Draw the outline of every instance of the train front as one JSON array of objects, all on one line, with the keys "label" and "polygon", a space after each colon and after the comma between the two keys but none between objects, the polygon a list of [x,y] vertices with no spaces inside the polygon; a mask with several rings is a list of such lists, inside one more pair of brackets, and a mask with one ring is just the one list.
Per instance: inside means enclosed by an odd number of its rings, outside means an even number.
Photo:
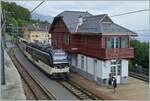
[{"label": "train front", "polygon": [[53,63],[54,67],[53,70],[54,73],[52,74],[58,77],[65,77],[63,76],[67,77],[67,75],[69,72],[69,64],[68,57],[67,53],[62,50],[56,49],[58,50],[54,50],[53,53]]}]

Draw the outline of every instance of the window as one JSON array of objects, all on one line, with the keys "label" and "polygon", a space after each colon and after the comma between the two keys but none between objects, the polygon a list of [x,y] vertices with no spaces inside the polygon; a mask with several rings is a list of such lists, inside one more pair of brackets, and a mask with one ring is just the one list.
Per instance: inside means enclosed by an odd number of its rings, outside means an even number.
[{"label": "window", "polygon": [[109,37],[111,38],[107,38],[106,45],[107,48],[120,48],[120,38],[118,37]]},{"label": "window", "polygon": [[38,40],[34,40],[35,43],[38,43],[40,41]]},{"label": "window", "polygon": [[122,48],[126,48],[127,46],[127,41],[128,43],[127,38],[123,37],[119,38],[121,39],[120,47]]},{"label": "window", "polygon": [[105,40],[107,40],[106,43],[106,47],[109,48],[114,48],[115,44],[114,45],[115,40],[114,37],[110,37]]},{"label": "window", "polygon": [[118,65],[118,68],[117,75],[120,75],[121,73],[121,65]]},{"label": "window", "polygon": [[116,37],[116,48],[120,48],[120,38],[118,37]]},{"label": "window", "polygon": [[69,45],[69,39],[70,41],[69,34],[64,34],[64,43],[65,45]]},{"label": "window", "polygon": [[38,35],[34,35],[37,37],[38,37]]},{"label": "window", "polygon": [[112,76],[115,76],[116,74],[116,66],[112,66],[111,69]]},{"label": "window", "polygon": [[84,69],[84,56],[81,56],[81,68]]},{"label": "window", "polygon": [[116,61],[112,61],[111,64],[112,65],[116,65]]},{"label": "window", "polygon": [[114,48],[114,40],[115,42],[114,38],[111,38],[111,48]]},{"label": "window", "polygon": [[110,37],[105,39],[107,40],[106,42],[107,44],[106,43],[107,46],[105,47],[110,48],[112,48],[112,38]]},{"label": "window", "polygon": [[117,76],[121,75],[121,60],[114,60],[116,61],[111,61],[111,72],[113,76],[116,76],[119,75]]}]

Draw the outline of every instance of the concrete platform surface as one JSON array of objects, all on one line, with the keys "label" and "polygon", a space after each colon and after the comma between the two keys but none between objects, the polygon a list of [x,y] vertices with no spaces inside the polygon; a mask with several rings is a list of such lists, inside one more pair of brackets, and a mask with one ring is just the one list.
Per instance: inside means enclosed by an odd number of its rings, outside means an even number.
[{"label": "concrete platform surface", "polygon": [[9,100],[24,100],[26,99],[22,83],[21,78],[16,68],[12,62],[6,51],[4,51],[4,55],[5,61],[4,59],[5,63],[4,62],[5,66],[5,76],[6,84],[1,86],[1,95],[2,99]]},{"label": "concrete platform surface", "polygon": [[136,79],[132,77],[129,77],[128,82],[128,84],[120,85],[117,86],[116,93],[114,93],[112,88],[105,87],[101,87],[101,86],[96,84],[96,82],[88,80],[85,78],[76,73],[71,73],[70,75],[70,79],[75,82],[89,90],[93,92],[93,93],[103,97],[104,99],[109,100],[113,99],[118,100],[148,100],[149,98],[149,83]]}]

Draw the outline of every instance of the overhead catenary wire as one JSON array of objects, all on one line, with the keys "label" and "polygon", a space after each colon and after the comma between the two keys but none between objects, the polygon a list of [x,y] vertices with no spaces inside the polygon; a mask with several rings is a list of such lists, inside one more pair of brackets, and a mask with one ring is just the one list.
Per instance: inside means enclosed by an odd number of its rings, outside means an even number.
[{"label": "overhead catenary wire", "polygon": [[[114,15],[110,15],[110,17],[113,17],[125,15],[129,15],[130,14],[142,12],[150,10],[150,9],[144,9],[140,10],[129,12],[118,14]],[[79,22],[74,22],[67,24],[70,25],[70,26]]]},{"label": "overhead catenary wire", "polygon": [[120,16],[129,14],[142,12],[147,11],[149,11],[150,9],[143,9],[141,10],[133,11],[125,13],[118,14],[114,15],[109,16],[111,17]]},{"label": "overhead catenary wire", "polygon": [[36,6],[31,12],[32,14],[40,5],[41,7],[41,3],[42,4],[47,0],[45,0],[43,1]]}]

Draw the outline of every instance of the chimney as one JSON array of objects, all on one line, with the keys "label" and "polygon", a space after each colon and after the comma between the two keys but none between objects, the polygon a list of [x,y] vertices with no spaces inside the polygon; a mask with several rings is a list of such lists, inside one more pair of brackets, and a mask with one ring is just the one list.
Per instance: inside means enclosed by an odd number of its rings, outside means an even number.
[{"label": "chimney", "polygon": [[80,27],[83,23],[83,19],[81,15],[78,20],[78,23],[75,31],[77,32],[79,25]]},{"label": "chimney", "polygon": [[83,19],[80,15],[79,19],[78,26],[81,26],[83,22]]}]

